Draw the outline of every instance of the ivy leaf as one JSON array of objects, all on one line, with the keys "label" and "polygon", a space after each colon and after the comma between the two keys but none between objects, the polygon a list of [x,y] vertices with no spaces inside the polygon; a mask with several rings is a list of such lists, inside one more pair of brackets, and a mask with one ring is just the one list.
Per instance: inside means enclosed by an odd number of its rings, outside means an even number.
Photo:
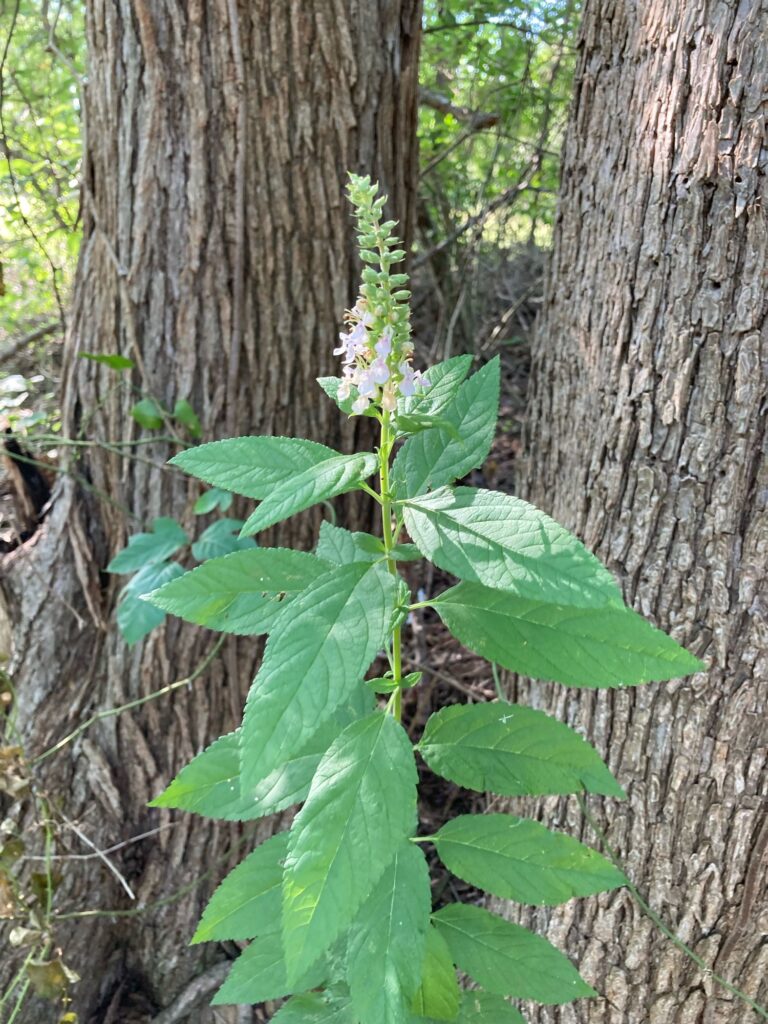
[{"label": "ivy leaf", "polygon": [[154,399],[146,398],[141,400],[132,407],[130,411],[130,416],[141,426],[148,430],[161,429],[164,424],[164,413],[162,407]]},{"label": "ivy leaf", "polygon": [[597,994],[580,976],[569,960],[542,937],[476,906],[454,903],[433,914],[434,922],[446,942],[457,965],[486,990],[492,993],[534,1000],[549,1005],[566,1003],[578,998]]},{"label": "ivy leaf", "polygon": [[149,806],[181,809],[215,819],[241,821],[253,820],[282,810],[305,799],[315,772],[323,754],[345,726],[371,711],[374,702],[361,686],[355,695],[355,705],[338,709],[332,717],[322,725],[297,753],[288,758],[274,771],[249,791],[242,791],[240,780],[240,729],[221,737],[194,758]]},{"label": "ivy leaf", "polygon": [[349,1002],[335,997],[330,993],[309,992],[302,995],[292,996],[271,1019],[274,1024],[358,1024]]},{"label": "ivy leaf", "polygon": [[171,464],[211,485],[257,500],[267,497],[278,484],[286,481],[325,460],[337,457],[337,452],[321,444],[303,439],[265,436],[253,436],[226,439],[197,446],[179,453],[170,460]]},{"label": "ivy leaf", "polygon": [[705,669],[704,665],[664,633],[652,626],[638,614],[626,607],[583,608],[526,599],[475,583],[463,582],[430,602],[452,634],[471,650],[518,673],[570,685],[594,688],[623,686],[678,678]]},{"label": "ivy leaf", "polygon": [[264,498],[246,522],[240,536],[252,535],[318,503],[339,495],[357,487],[365,478],[373,474],[378,466],[378,458],[370,453],[355,455],[344,455],[336,454],[292,477],[286,477],[272,489],[269,495]]},{"label": "ivy leaf", "polygon": [[135,534],[129,538],[127,547],[114,556],[108,565],[106,571],[119,574],[130,573],[140,570],[151,564],[162,562],[174,554],[189,542],[187,535],[181,527],[174,519],[167,517],[160,517],[153,520],[151,532]]},{"label": "ivy leaf", "polygon": [[202,437],[202,427],[199,418],[190,403],[184,399],[178,399],[174,405],[173,418],[184,426],[192,437],[197,438]]},{"label": "ivy leaf", "polygon": [[337,566],[310,584],[292,603],[290,615],[279,616],[273,626],[260,669],[248,695],[242,730],[242,784],[249,792],[305,744],[320,725],[362,684],[362,679],[378,651],[384,647],[393,613],[396,588],[394,579],[383,566],[355,563],[345,566]]},{"label": "ivy leaf", "polygon": [[380,561],[383,556],[383,545],[379,538],[365,532],[352,532],[324,520],[321,524],[316,549],[317,556],[335,564],[343,565],[357,561],[373,562]]},{"label": "ivy leaf", "polygon": [[179,579],[146,596],[155,606],[189,621],[214,630],[241,635],[255,635],[269,631],[283,608],[299,593],[329,570],[329,564],[308,553],[278,548],[255,548],[249,539],[250,549],[215,558],[185,574]]},{"label": "ivy leaf", "polygon": [[398,425],[401,412],[406,414],[419,413],[437,414],[451,402],[468,373],[472,363],[472,356],[467,354],[454,357],[430,367],[427,374],[430,386],[414,396],[398,399]]},{"label": "ivy leaf", "polygon": [[348,945],[348,979],[353,1007],[359,1019],[387,1024],[401,1024],[405,1019],[408,1007],[420,986],[422,962],[431,907],[431,895],[429,873],[423,854],[414,844],[407,842],[399,847],[392,862],[357,915]]},{"label": "ivy leaf", "polygon": [[193,555],[199,562],[255,547],[255,541],[251,538],[240,538],[234,535],[243,525],[243,520],[228,518],[222,518],[208,526],[191,548]]},{"label": "ivy leaf", "polygon": [[255,938],[247,948],[235,961],[226,980],[211,1001],[211,1005],[234,1004],[253,1004],[275,999],[318,986],[324,982],[327,968],[321,959],[293,983],[289,982],[286,971],[286,965],[278,915],[275,929],[267,934]]},{"label": "ivy leaf", "polygon": [[459,785],[482,792],[489,791],[508,796],[579,793],[583,791],[623,798],[625,794],[595,750],[573,730],[542,712],[529,707],[501,702],[483,704],[449,706],[431,715],[417,749],[432,770]]},{"label": "ivy leaf", "polygon": [[602,607],[608,604],[623,606],[621,593],[612,576],[578,539],[535,507],[517,498],[489,490],[460,487],[455,490],[446,488],[407,502],[404,507],[405,524],[410,535],[422,553],[440,568],[462,579],[512,593],[518,597],[564,605]]},{"label": "ivy leaf", "polygon": [[197,515],[203,515],[211,512],[218,508],[224,513],[232,506],[233,496],[231,492],[215,487],[204,492],[196,501],[193,507],[193,512]]},{"label": "ivy leaf", "polygon": [[[461,385],[454,400],[441,411],[442,417],[452,424],[452,432],[444,428],[426,430],[409,438],[398,453],[392,467],[393,487],[400,498],[413,498],[429,489],[436,489],[466,475],[471,469],[481,466],[487,456],[494,434],[498,412],[499,384],[499,358],[495,358]],[[454,430],[460,439],[451,436]]]},{"label": "ivy leaf", "polygon": [[116,616],[119,630],[127,644],[133,644],[145,636],[164,621],[165,613],[149,604],[144,599],[146,594],[183,574],[183,569],[177,562],[151,563],[136,574],[122,590]]},{"label": "ivy leaf", "polygon": [[349,924],[406,837],[414,830],[416,811],[416,773],[411,744],[406,733],[391,715],[377,712],[347,727],[335,740],[319,764],[308,797],[291,828],[284,878],[283,926],[289,977],[299,976],[320,956]]},{"label": "ivy leaf", "polygon": [[424,959],[422,965],[420,985],[411,1005],[411,1012],[431,1020],[450,1021],[456,1020],[459,1010],[461,995],[450,951],[445,940],[434,926],[430,926],[427,933]]},{"label": "ivy leaf", "polygon": [[626,883],[625,877],[610,861],[566,834],[551,831],[539,823],[506,814],[461,815],[445,824],[434,837],[439,856],[451,872],[470,884],[502,898],[533,905],[555,905],[576,897],[616,888]]},{"label": "ivy leaf", "polygon": [[287,850],[288,832],[282,832],[273,836],[260,845],[229,873],[216,889],[205,910],[191,941],[195,943],[218,940],[242,940],[279,932],[282,887],[283,863]]}]

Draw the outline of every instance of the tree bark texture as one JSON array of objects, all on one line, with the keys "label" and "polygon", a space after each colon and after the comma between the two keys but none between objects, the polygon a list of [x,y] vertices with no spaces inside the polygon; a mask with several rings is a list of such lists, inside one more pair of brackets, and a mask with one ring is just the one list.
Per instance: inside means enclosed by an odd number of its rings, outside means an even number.
[{"label": "tree bark texture", "polygon": [[[704,659],[710,670],[681,682],[599,693],[520,683],[517,693],[573,724],[596,744],[629,794],[626,804],[591,801],[634,882],[678,935],[716,972],[765,1004],[768,972],[766,701],[768,694],[768,471],[766,429],[768,366],[768,216],[766,212],[768,57],[768,3],[731,0],[587,0],[574,98],[564,153],[562,191],[548,291],[535,345],[523,493],[579,535],[613,569],[631,605]],[[549,912],[522,912],[571,954],[605,998],[565,1008],[530,1009],[530,1024],[745,1024],[758,1016],[675,950],[623,890]],[[558,815],[598,845],[571,802]]]},{"label": "tree bark texture", "polygon": [[[87,23],[89,54],[83,208],[84,234],[68,341],[63,396],[65,435],[101,445],[70,461],[72,473],[60,476],[52,509],[36,535],[4,560],[2,590],[13,630],[12,675],[18,696],[16,721],[28,756],[38,754],[98,710],[135,700],[190,672],[212,647],[212,637],[173,620],[131,649],[116,634],[113,612],[120,583],[103,569],[127,538],[159,515],[180,515],[189,527],[198,484],[162,465],[181,446],[158,441],[126,451],[110,443],[149,436],[131,419],[130,408],[144,394],[170,408],[186,398],[201,417],[205,440],[246,433],[299,434],[339,446],[352,443],[352,431],[313,380],[334,371],[332,350],[344,308],[354,301],[358,272],[350,211],[344,195],[347,170],[371,174],[391,196],[390,211],[408,238],[417,165],[415,136],[420,0],[162,0],[89,0]],[[185,897],[132,917],[95,916],[59,921],[55,934],[65,961],[82,975],[73,993],[81,1021],[149,1020],[178,996],[205,965],[224,957],[222,948],[188,949],[188,940],[209,889],[243,853],[222,862],[222,854],[240,835],[239,828],[148,810],[145,805],[184,764],[214,738],[238,724],[256,660],[253,643],[232,641],[197,682],[141,709],[100,722],[37,770],[37,786],[52,799],[57,853],[89,851],[65,818],[100,849],[162,825],[163,831],[110,857],[138,898],[132,902],[100,860],[68,862],[55,904],[61,913],[151,905],[213,868],[212,877]],[[81,356],[118,353],[133,359],[137,368],[123,376]],[[44,1021],[53,1013],[36,1001],[25,1020]],[[213,1020],[199,1005],[185,1020]]]}]

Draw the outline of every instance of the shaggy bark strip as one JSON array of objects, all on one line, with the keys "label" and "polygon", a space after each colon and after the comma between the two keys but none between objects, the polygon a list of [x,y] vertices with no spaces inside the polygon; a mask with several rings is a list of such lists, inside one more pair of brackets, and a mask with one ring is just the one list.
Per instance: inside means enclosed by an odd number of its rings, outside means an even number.
[{"label": "shaggy bark strip", "polygon": [[[768,92],[768,7],[763,3],[655,0],[639,6],[616,0],[586,3],[575,97],[564,155],[562,193],[549,286],[535,350],[524,493],[575,532],[614,570],[632,604],[713,666],[709,673],[680,683],[596,694],[520,684],[534,703],[579,726],[597,745],[630,795],[627,803],[607,806],[608,833],[638,887],[680,936],[719,973],[765,1004],[768,960],[765,932],[768,645],[766,574],[768,543],[766,434],[768,219],[766,211],[766,96]],[[754,1016],[659,936],[625,892],[522,917],[549,924],[549,936],[570,952],[606,999],[572,1008],[531,1010],[526,1019],[539,1024],[742,1024]]]},{"label": "shaggy bark strip", "polygon": [[[351,427],[341,437],[338,413],[313,380],[332,370],[339,311],[354,302],[357,271],[344,191],[347,170],[372,174],[391,195],[391,213],[409,236],[416,169],[415,132],[420,1],[262,0],[89,0],[84,233],[66,361],[63,406],[66,434],[99,442],[140,436],[129,411],[143,390],[170,409],[183,397],[198,411],[207,440],[238,433],[302,434],[332,444],[351,444]],[[95,711],[141,697],[190,672],[210,647],[212,639],[173,620],[134,649],[117,637],[113,616],[119,582],[102,571],[131,533],[161,514],[187,517],[198,486],[182,474],[160,468],[179,446],[159,442],[138,448],[138,460],[95,448],[71,466],[75,475],[60,480],[53,509],[33,538],[6,558],[1,581],[13,628],[12,674],[18,694],[18,724],[29,756],[41,752]],[[177,902],[125,919],[98,916],[64,923],[55,931],[66,961],[81,974],[74,1006],[83,1021],[104,1021],[107,1006],[119,1020],[146,1020],[171,1002],[221,949],[188,949],[187,940],[210,886],[228,869],[221,857],[239,829],[180,816],[174,827],[111,858],[144,905],[161,899],[213,867],[212,880]],[[253,644],[232,642],[193,688],[100,724],[39,769],[40,784],[97,847],[105,848],[166,820],[144,806],[190,757],[239,719],[256,658]],[[129,907],[121,888],[103,865],[89,861],[68,865],[55,905],[69,911]],[[128,376],[81,358],[84,353],[126,354],[138,365]],[[34,1020],[58,1019],[56,1012],[39,1004]],[[85,851],[67,835],[67,849]],[[200,1009],[194,1021],[212,1020]]]}]

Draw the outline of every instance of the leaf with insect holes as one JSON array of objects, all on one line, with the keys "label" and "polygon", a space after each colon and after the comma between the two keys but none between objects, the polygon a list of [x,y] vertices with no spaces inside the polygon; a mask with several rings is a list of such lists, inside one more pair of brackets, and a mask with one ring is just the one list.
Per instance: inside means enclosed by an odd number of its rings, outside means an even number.
[{"label": "leaf with insect holes", "polygon": [[554,604],[520,597],[474,583],[464,582],[440,594],[430,602],[453,635],[472,651],[513,671],[535,678],[591,688],[637,685],[645,682],[675,679],[705,669],[704,665],[666,634],[655,628],[630,608],[611,606],[588,608]]},{"label": "leaf with insect holes", "polygon": [[432,916],[435,924],[448,946],[456,965],[485,989],[494,994],[534,1000],[549,1005],[565,1004],[578,998],[596,995],[595,991],[584,981],[570,961],[544,938],[477,906],[454,903],[445,907]]},{"label": "leaf with insect holes", "polygon": [[579,793],[584,791],[623,798],[625,794],[597,753],[585,740],[569,727],[540,711],[529,707],[501,702],[483,704],[449,706],[433,714],[428,721],[417,749],[432,770],[459,785],[482,792],[489,791],[508,796]]},{"label": "leaf with insect holes", "polygon": [[459,815],[442,826],[433,839],[441,860],[452,873],[465,881],[498,897],[532,905],[555,905],[579,896],[584,896],[622,886],[626,883],[625,877],[610,861],[566,834],[551,831],[538,822],[520,818],[510,814]]},{"label": "leaf with insect holes", "polygon": [[283,927],[289,978],[302,974],[350,924],[406,837],[413,832],[416,819],[416,771],[410,739],[392,716],[378,711],[346,728],[335,740],[319,764],[308,797],[291,828],[284,878]]},{"label": "leaf with insect holes", "polygon": [[384,647],[394,612],[396,583],[385,567],[358,562],[345,566],[336,566],[313,582],[292,602],[290,615],[278,616],[270,634],[262,663],[248,695],[241,734],[242,750],[242,785],[250,790],[300,749],[327,718],[359,688],[364,688],[363,677],[378,651]]}]

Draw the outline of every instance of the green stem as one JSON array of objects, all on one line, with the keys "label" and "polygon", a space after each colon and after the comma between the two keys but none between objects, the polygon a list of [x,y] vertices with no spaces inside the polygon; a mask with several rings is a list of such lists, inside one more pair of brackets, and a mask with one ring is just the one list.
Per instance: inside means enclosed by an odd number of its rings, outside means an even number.
[{"label": "green stem", "polygon": [[[382,417],[381,428],[381,444],[379,449],[382,520],[382,534],[389,572],[397,577],[396,560],[390,557],[390,553],[397,540],[397,534],[393,531],[392,514],[392,502],[390,493],[389,466],[394,437],[391,428],[390,412],[385,411]],[[399,722],[402,716],[402,651],[401,628],[399,624],[393,631],[391,664],[394,682],[397,686],[393,693],[390,703],[393,716]]]},{"label": "green stem", "polygon": [[680,939],[643,898],[635,886],[626,876],[626,872],[618,856],[609,843],[606,836],[589,811],[582,795],[577,795],[578,802],[585,819],[598,837],[611,862],[625,875],[627,888],[641,909],[662,933],[686,956],[716,982],[748,1006],[764,1019],[768,1021],[768,1010],[756,1002],[725,979],[713,972],[708,964]]}]

